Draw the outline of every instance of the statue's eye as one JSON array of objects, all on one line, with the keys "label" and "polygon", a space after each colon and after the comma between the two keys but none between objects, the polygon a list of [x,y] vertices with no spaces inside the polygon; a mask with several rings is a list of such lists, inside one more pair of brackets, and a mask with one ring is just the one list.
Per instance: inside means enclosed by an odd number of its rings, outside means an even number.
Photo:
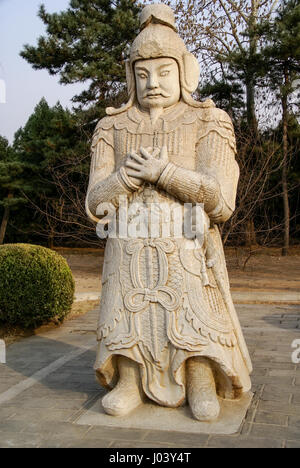
[{"label": "statue's eye", "polygon": [[168,75],[170,72],[168,70],[164,70],[166,71],[161,72],[160,76],[164,77]]},{"label": "statue's eye", "polygon": [[139,78],[144,79],[148,78],[146,77],[148,76],[144,73],[140,73],[138,74]]}]

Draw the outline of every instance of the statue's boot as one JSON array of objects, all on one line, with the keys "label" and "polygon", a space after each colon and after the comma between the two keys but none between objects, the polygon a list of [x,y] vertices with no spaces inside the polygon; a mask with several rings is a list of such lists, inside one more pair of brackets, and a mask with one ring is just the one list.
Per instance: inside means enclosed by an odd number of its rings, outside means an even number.
[{"label": "statue's boot", "polygon": [[133,361],[123,356],[119,356],[118,359],[119,381],[115,388],[106,395],[102,400],[103,407],[106,413],[115,416],[123,416],[129,413],[136,408],[142,403],[143,393],[141,387],[139,370],[138,365]]},{"label": "statue's boot", "polygon": [[201,357],[195,357],[187,360],[187,396],[190,407],[194,417],[200,421],[211,421],[218,418],[220,411],[220,407],[216,392],[216,387],[213,372],[209,360]]}]

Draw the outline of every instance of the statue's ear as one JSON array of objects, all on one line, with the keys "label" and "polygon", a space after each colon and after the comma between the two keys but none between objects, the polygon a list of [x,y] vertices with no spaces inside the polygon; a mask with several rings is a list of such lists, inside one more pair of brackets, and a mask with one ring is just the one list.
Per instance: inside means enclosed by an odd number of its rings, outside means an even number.
[{"label": "statue's ear", "polygon": [[184,86],[189,93],[191,94],[196,90],[198,86],[199,80],[200,67],[198,61],[194,55],[190,53],[187,53],[183,55],[184,77],[184,82],[185,80]]},{"label": "statue's ear", "polygon": [[134,91],[135,86],[135,82],[132,69],[129,60],[127,60],[125,61],[126,71],[126,76],[128,92],[128,95],[131,96]]}]

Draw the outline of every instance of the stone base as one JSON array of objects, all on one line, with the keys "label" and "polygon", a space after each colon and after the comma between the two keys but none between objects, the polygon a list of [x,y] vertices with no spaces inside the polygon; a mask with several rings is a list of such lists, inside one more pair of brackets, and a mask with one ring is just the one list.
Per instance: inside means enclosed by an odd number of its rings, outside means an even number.
[{"label": "stone base", "polygon": [[242,399],[233,401],[229,400],[220,400],[221,410],[218,420],[211,422],[200,422],[194,419],[188,406],[181,407],[175,409],[162,407],[149,401],[141,406],[125,417],[114,417],[106,414],[103,409],[100,399],[76,421],[76,424],[82,425],[101,426],[107,426],[119,428],[169,431],[190,433],[221,434],[227,435],[237,433],[245,417],[253,397],[253,393],[250,392],[243,395]]}]

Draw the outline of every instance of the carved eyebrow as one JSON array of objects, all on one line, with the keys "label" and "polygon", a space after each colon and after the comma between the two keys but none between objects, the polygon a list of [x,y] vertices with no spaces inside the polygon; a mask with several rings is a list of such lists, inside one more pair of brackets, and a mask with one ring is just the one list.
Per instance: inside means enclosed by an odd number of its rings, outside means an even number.
[{"label": "carved eyebrow", "polygon": [[[147,73],[149,73],[149,69],[146,69],[148,68],[142,66],[136,65],[135,68],[135,70],[139,71],[143,71]],[[159,69],[161,69],[165,67],[168,67],[173,65],[173,62],[167,62],[159,66]]]},{"label": "carved eyebrow", "polygon": [[138,71],[144,71],[148,73],[149,73],[149,70],[146,68],[140,66],[136,66],[135,69]]},{"label": "carved eyebrow", "polygon": [[167,63],[166,63],[160,66],[160,69],[166,67],[173,65],[173,62],[169,62]]}]

